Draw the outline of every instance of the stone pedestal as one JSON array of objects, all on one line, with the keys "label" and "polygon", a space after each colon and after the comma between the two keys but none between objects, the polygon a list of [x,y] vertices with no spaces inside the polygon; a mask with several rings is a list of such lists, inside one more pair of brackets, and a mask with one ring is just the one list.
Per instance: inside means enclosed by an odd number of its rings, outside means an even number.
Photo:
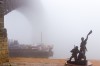
[{"label": "stone pedestal", "polygon": [[93,64],[89,61],[88,60],[86,65],[79,65],[68,63],[66,61],[65,66],[93,66]]}]

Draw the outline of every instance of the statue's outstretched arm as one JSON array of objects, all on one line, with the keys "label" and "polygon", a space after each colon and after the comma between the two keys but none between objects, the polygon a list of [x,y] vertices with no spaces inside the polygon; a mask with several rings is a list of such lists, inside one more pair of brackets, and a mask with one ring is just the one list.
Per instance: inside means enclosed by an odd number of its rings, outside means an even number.
[{"label": "statue's outstretched arm", "polygon": [[85,40],[86,42],[88,39],[88,34]]},{"label": "statue's outstretched arm", "polygon": [[90,31],[87,35],[86,39],[84,40],[87,41],[88,40],[88,36],[92,33],[92,30],[90,30]]}]

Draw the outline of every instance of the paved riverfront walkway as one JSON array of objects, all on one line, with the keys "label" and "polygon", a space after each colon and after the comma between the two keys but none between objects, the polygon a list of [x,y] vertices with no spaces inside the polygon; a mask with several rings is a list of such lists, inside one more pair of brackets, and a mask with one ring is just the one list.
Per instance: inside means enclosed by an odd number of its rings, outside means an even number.
[{"label": "paved riverfront walkway", "polygon": [[63,59],[53,59],[39,58],[10,58],[11,65],[14,66],[64,66],[65,60]]}]

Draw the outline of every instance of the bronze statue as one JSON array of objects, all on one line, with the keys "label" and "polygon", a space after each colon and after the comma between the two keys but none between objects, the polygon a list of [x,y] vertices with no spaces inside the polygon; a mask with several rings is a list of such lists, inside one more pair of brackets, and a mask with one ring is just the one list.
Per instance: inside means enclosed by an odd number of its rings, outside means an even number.
[{"label": "bronze statue", "polygon": [[84,37],[81,38],[82,41],[80,45],[80,51],[83,52],[84,56],[85,54],[85,53],[87,50],[86,46],[88,38],[88,36],[92,33],[92,29],[87,35],[86,39],[84,41]]},{"label": "bronze statue", "polygon": [[78,46],[76,46],[70,51],[72,52],[72,56],[71,56],[69,61],[71,61],[71,60],[73,57],[76,62],[77,60],[77,54],[79,53]]},{"label": "bronze statue", "polygon": [[[90,30],[90,31],[87,35],[86,39],[85,40],[83,36],[81,39],[82,40],[80,46],[80,50],[78,50],[78,46],[76,46],[71,50],[72,54],[72,55],[68,61],[66,62],[72,64],[85,65],[87,64],[87,62],[86,58],[85,53],[87,50],[86,46],[88,38],[88,37],[92,32],[92,30]],[[71,61],[72,59],[73,57],[75,61]]]}]

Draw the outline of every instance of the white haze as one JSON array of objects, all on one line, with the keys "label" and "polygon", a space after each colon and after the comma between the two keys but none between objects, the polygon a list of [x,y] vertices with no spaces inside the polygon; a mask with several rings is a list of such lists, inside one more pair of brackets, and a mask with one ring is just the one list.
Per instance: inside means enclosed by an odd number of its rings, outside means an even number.
[{"label": "white haze", "polygon": [[[23,10],[19,9],[14,11],[5,16],[5,26],[8,30],[8,37],[11,39],[15,39],[19,40],[20,43],[28,43],[26,44],[39,43],[40,41],[40,33],[42,30],[43,34],[43,42],[49,44],[54,44],[54,54],[53,58],[66,58],[70,57],[71,54],[70,51],[74,46],[75,45],[79,46],[81,41],[80,37],[86,37],[87,34],[92,28],[93,32],[89,37],[87,44],[88,51],[87,52],[87,58],[90,59],[100,59],[100,39],[100,29],[99,31],[100,25],[100,1],[98,0],[62,0],[37,0],[39,1],[33,0],[34,3],[31,7],[25,10],[31,9],[29,10],[30,14],[31,15],[26,14],[26,12],[22,9]],[[33,5],[32,11],[31,8]]]}]

